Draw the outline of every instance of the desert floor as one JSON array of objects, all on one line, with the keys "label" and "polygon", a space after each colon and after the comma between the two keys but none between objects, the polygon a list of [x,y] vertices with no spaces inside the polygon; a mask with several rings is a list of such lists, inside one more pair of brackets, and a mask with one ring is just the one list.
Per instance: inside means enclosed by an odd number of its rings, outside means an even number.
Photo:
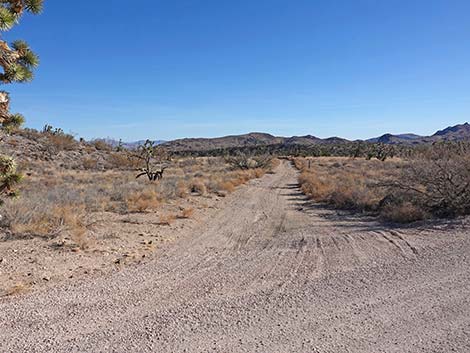
[{"label": "desert floor", "polygon": [[468,219],[400,228],[382,224],[372,219],[342,214],[308,202],[297,187],[297,171],[284,160],[274,173],[250,182],[199,215],[199,219],[184,227],[178,227],[172,241],[163,242],[150,259],[117,271],[98,273],[49,286],[22,295],[0,298],[0,352],[332,352],[427,352],[470,352],[470,225]]}]

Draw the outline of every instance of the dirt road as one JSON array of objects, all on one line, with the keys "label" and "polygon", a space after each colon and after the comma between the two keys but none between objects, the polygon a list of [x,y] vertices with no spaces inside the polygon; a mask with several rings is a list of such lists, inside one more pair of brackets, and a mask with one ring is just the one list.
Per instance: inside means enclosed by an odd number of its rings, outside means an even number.
[{"label": "dirt road", "polygon": [[226,199],[220,209],[211,213],[200,225],[160,251],[154,261],[113,274],[64,285],[0,302],[0,352],[323,352],[398,352],[470,352],[470,227],[465,221],[419,229],[392,229],[372,221],[338,214],[308,203],[299,192],[296,183],[296,171],[285,161],[276,172],[241,188]]}]

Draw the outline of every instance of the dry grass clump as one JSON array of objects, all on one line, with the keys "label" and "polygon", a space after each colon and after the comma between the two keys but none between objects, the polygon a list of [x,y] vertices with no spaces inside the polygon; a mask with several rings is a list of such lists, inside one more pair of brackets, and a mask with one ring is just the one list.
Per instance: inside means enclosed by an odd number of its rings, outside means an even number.
[{"label": "dry grass clump", "polygon": [[8,207],[4,212],[2,220],[2,226],[8,228],[14,237],[30,237],[53,238],[60,234],[68,236],[72,242],[80,248],[84,250],[90,247],[91,243],[86,224],[86,215],[85,206],[80,204],[62,203],[57,204],[47,203],[48,199],[43,200],[35,199],[19,199],[10,201],[9,200]]},{"label": "dry grass clump", "polygon": [[194,179],[192,179],[189,183],[189,188],[190,192],[202,196],[206,195],[207,191],[207,188],[202,179],[196,178]]},{"label": "dry grass clump", "polygon": [[233,182],[229,181],[220,181],[217,186],[217,190],[229,193],[232,193],[235,189],[236,186],[235,186]]},{"label": "dry grass clump", "polygon": [[177,218],[175,214],[169,213],[168,214],[164,214],[160,215],[158,224],[159,223],[161,225],[171,225],[176,219]]},{"label": "dry grass clump", "polygon": [[255,169],[243,170],[238,170],[228,176],[230,178],[228,179],[234,186],[238,186],[247,183],[249,180],[259,178],[266,174],[266,170],[261,168],[253,168]]},{"label": "dry grass clump", "polygon": [[188,208],[183,208],[178,216],[178,218],[183,219],[187,219],[192,217],[195,211],[194,208],[190,207]]},{"label": "dry grass clump", "polygon": [[53,237],[62,232],[69,232],[71,233],[82,232],[84,225],[84,208],[82,205],[62,204],[50,204],[38,199],[21,199],[19,200],[13,200],[8,203],[8,208],[4,209],[3,220],[3,225],[7,225],[13,234],[26,236]]},{"label": "dry grass clump", "polygon": [[82,160],[82,164],[84,169],[89,170],[97,169],[98,165],[98,163],[97,159],[90,157],[84,157]]},{"label": "dry grass clump", "polygon": [[160,206],[160,201],[158,195],[156,191],[152,189],[147,189],[128,195],[126,201],[127,205],[127,209],[131,212],[144,212],[148,210],[155,210]]},{"label": "dry grass clump", "polygon": [[182,198],[186,198],[189,194],[189,190],[188,186],[184,180],[179,180],[176,185],[176,193],[177,197]]},{"label": "dry grass clump", "polygon": [[383,207],[380,211],[381,216],[384,220],[393,222],[398,223],[408,223],[426,219],[430,216],[423,208],[411,202],[406,201],[404,202],[395,204],[395,205],[390,204]]},{"label": "dry grass clump", "polygon": [[128,153],[124,152],[112,152],[107,155],[107,160],[109,164],[111,169],[128,170],[135,170],[141,167],[141,163],[139,160]]},{"label": "dry grass clump", "polygon": [[90,142],[91,147],[92,146],[95,147],[96,150],[105,151],[110,151],[113,149],[111,145],[105,141],[100,139],[97,139]]},{"label": "dry grass clump", "polygon": [[76,149],[78,143],[74,138],[72,135],[66,134],[46,134],[48,142],[49,145],[55,149],[61,151],[70,151]]},{"label": "dry grass clump", "polygon": [[400,161],[395,161],[381,162],[374,160],[369,161],[363,160],[355,160],[339,157],[331,157],[333,158],[297,159],[294,160],[295,165],[302,170],[299,179],[299,183],[303,192],[315,201],[326,203],[337,208],[360,211],[377,211],[381,201],[386,195],[386,191],[376,186],[380,183],[396,174]]},{"label": "dry grass clump", "polygon": [[237,187],[246,183],[252,179],[259,178],[266,174],[266,170],[259,168],[254,169],[242,170],[236,170],[220,172],[211,174],[203,177],[206,187],[207,191],[214,193],[220,196],[225,196],[225,195],[233,192]]}]

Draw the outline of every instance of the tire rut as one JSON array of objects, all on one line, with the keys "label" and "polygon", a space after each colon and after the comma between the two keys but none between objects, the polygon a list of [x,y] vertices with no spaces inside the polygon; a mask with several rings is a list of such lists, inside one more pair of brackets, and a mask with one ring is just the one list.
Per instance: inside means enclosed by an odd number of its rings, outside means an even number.
[{"label": "tire rut", "polygon": [[470,298],[470,241],[466,229],[443,236],[439,233],[390,229],[370,221],[339,216],[336,212],[313,207],[300,196],[296,186],[298,173],[284,160],[275,173],[249,183],[225,199],[220,209],[202,220],[198,226],[164,249],[154,261],[102,278],[92,278],[86,281],[0,302],[0,352],[82,352],[86,351],[143,352],[306,352],[407,352],[458,351],[469,351]]}]

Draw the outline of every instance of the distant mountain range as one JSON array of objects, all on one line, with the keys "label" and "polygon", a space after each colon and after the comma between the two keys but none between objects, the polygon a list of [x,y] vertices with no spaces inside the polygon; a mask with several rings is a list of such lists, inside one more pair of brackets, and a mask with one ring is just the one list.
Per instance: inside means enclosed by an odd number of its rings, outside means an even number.
[{"label": "distant mountain range", "polygon": [[430,136],[421,136],[413,134],[402,134],[398,135],[386,134],[379,137],[367,140],[367,141],[372,142],[379,142],[389,144],[416,144],[431,143],[441,141],[470,141],[470,124],[466,123],[458,125],[452,126],[442,130],[437,131],[436,133]]},{"label": "distant mountain range", "polygon": [[[337,144],[351,142],[353,141],[338,137],[320,138],[311,135],[287,137],[274,136],[266,133],[252,132],[252,133],[213,138],[187,138],[168,141],[156,140],[155,143],[163,146],[173,151],[207,151],[225,148],[252,147],[258,146],[277,145],[294,146],[292,145],[306,146],[318,144]],[[439,141],[470,141],[470,124],[466,123],[440,130],[430,136],[422,136],[410,133],[402,134],[385,134],[381,136],[365,140],[365,142],[390,144],[400,144],[413,145],[431,143]],[[130,142],[122,143],[125,148],[134,148],[143,144],[145,140]],[[115,147],[120,142],[112,139],[101,139]]]},{"label": "distant mountain range", "polygon": [[[248,147],[268,145],[300,145],[305,146],[317,144],[335,144],[353,142],[349,140],[337,137],[332,137],[323,139],[310,135],[303,136],[283,137],[275,136],[265,133],[261,133],[254,132],[249,134],[227,136],[215,138],[188,138],[169,141],[161,144],[173,151],[206,151],[224,148],[243,147]],[[438,141],[470,141],[470,124],[466,123],[459,125],[453,126],[437,132],[431,136],[422,136],[410,133],[393,135],[394,134],[385,134],[379,137],[368,139],[364,141],[368,142],[390,144],[403,144],[410,145],[428,143],[432,143]]]},{"label": "distant mountain range", "polygon": [[379,137],[375,138],[368,139],[367,142],[380,143],[390,144],[399,143],[413,143],[413,141],[417,141],[422,138],[424,137],[419,135],[413,134],[401,134],[395,135],[387,133]]}]

